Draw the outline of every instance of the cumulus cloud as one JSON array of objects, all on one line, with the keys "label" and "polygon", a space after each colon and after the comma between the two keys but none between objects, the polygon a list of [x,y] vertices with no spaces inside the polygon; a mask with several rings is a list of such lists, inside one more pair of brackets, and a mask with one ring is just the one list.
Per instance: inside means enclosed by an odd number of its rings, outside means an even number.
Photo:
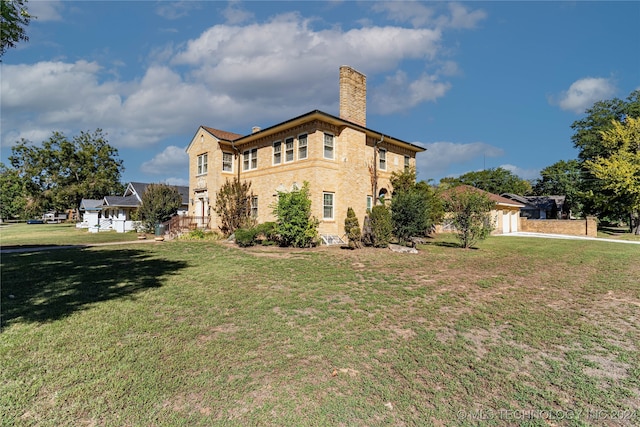
[{"label": "cumulus cloud", "polygon": [[437,6],[428,6],[421,2],[409,1],[394,1],[390,2],[376,2],[373,7],[374,12],[386,13],[388,19],[397,22],[406,22],[411,23],[415,28],[430,25],[440,28],[469,29],[475,28],[479,22],[485,19],[487,15],[483,10],[470,10],[465,6],[459,3],[447,3],[449,14],[438,14],[436,10]]},{"label": "cumulus cloud", "polygon": [[610,98],[614,94],[616,90],[615,86],[611,80],[606,78],[596,78],[588,77],[576,81],[572,83],[568,90],[561,93],[557,100],[558,105],[564,110],[572,111],[576,113],[582,113],[596,102]]},{"label": "cumulus cloud", "polygon": [[169,146],[150,160],[145,162],[140,166],[140,170],[145,173],[153,175],[166,175],[188,169],[188,156],[184,148],[173,146]]},{"label": "cumulus cloud", "polygon": [[517,166],[509,164],[504,164],[499,166],[500,167],[511,172],[515,175],[522,179],[528,180],[532,180],[540,178],[540,169],[529,169],[521,168]]},{"label": "cumulus cloud", "polygon": [[[261,23],[239,24],[250,18],[235,2],[225,8],[227,22],[207,29],[196,38],[173,45],[149,47],[151,63],[140,77],[123,82],[97,62],[85,61],[68,62],[45,61],[27,65],[3,65],[1,84],[2,92],[2,139],[50,134],[53,129],[68,132],[101,128],[109,134],[111,143],[117,147],[148,147],[171,136],[191,131],[196,126],[204,123],[243,134],[242,127],[276,122],[316,109],[336,113],[338,101],[337,78],[339,64],[348,64],[364,72],[370,80],[371,111],[389,115],[444,96],[452,86],[445,78],[459,71],[453,61],[443,59],[443,26],[436,23],[446,18],[449,26],[468,26],[472,19],[456,6],[450,6],[449,14],[431,15],[422,4],[396,5],[398,19],[406,20],[409,15],[399,9],[410,6],[422,14],[415,24],[429,24],[429,28],[408,28],[390,25],[343,29],[338,26],[314,28],[315,20],[305,18],[296,13],[281,14]],[[169,19],[176,19],[190,7],[188,2],[158,6],[158,12]],[[409,60],[437,71],[409,75],[401,69]]]},{"label": "cumulus cloud", "polygon": [[63,2],[58,0],[49,0],[47,1],[35,1],[29,2],[26,6],[29,14],[37,18],[31,23],[54,21],[61,21],[62,17],[61,12],[64,7]]},{"label": "cumulus cloud", "polygon": [[478,160],[484,157],[499,157],[504,155],[504,151],[500,148],[482,142],[466,143],[440,142],[421,144],[428,150],[417,157],[417,169],[420,179],[433,178],[439,178],[448,175],[451,167],[457,165],[464,165],[474,160]]},{"label": "cumulus cloud", "polygon": [[383,85],[373,90],[371,96],[371,107],[372,111],[382,114],[388,114],[408,109],[426,101],[434,101],[443,96],[451,87],[450,83],[438,81],[438,77],[435,75],[424,74],[416,80],[410,81],[406,73],[399,70],[392,76],[388,77]]}]

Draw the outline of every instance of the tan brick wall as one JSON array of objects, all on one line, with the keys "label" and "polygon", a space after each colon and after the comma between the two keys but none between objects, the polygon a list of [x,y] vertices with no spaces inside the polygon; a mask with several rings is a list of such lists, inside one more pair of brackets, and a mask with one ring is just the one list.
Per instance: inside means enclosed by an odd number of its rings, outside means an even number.
[{"label": "tan brick wall", "polygon": [[360,125],[366,128],[366,76],[354,69],[348,66],[341,66],[339,79],[340,97],[339,105],[340,113],[340,118]]},{"label": "tan brick wall", "polygon": [[[373,161],[374,140],[368,139],[364,133],[351,128],[340,128],[318,120],[257,140],[240,148],[241,152],[258,147],[258,169],[240,172],[241,180],[250,180],[252,192],[258,197],[258,222],[275,221],[272,213],[278,189],[290,191],[295,182],[301,187],[305,181],[309,182],[312,202],[312,214],[320,220],[319,233],[343,236],[347,208],[353,208],[361,225],[366,214],[367,196],[372,195],[369,166]],[[230,151],[230,147],[221,144],[207,132],[201,131],[194,138],[188,150],[190,161],[190,198],[196,199],[205,195],[209,198],[209,205],[214,206],[216,193],[227,178],[232,179],[236,176],[238,165],[236,158],[233,173],[222,173],[222,150]],[[404,170],[404,156],[410,156],[410,165],[415,166],[415,153],[383,142],[379,146],[387,149],[387,170],[379,170],[378,189],[385,188],[391,193],[390,178],[393,171]],[[284,144],[282,164],[273,165],[273,141],[283,141],[288,137],[295,137],[294,162],[285,163]],[[334,193],[334,220],[323,219],[323,192]],[[334,159],[324,159],[324,132],[335,135]],[[298,136],[304,133],[308,135],[308,158],[303,160],[298,160]],[[203,176],[196,176],[198,155],[205,152],[209,154],[208,173]],[[189,207],[189,214],[200,216],[199,208],[203,205],[195,203]],[[212,230],[218,228],[218,219],[210,208]],[[204,184],[207,192],[197,191]],[[240,156],[240,168],[242,168],[242,156]]]},{"label": "tan brick wall", "polygon": [[587,217],[586,219],[580,220],[550,220],[546,219],[542,220],[530,220],[526,218],[521,218],[521,231],[528,232],[582,236],[597,237],[597,221],[595,217]]}]

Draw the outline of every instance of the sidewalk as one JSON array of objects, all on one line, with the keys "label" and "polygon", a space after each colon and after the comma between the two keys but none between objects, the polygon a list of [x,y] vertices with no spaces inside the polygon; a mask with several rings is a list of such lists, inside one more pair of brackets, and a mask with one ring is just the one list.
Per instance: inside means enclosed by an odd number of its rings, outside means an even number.
[{"label": "sidewalk", "polygon": [[513,232],[515,233],[500,234],[495,236],[516,237],[532,237],[543,238],[560,239],[583,240],[591,240],[603,242],[623,243],[630,244],[640,244],[640,241],[631,241],[616,239],[599,238],[583,236],[564,235],[558,234],[532,233],[534,232]]}]

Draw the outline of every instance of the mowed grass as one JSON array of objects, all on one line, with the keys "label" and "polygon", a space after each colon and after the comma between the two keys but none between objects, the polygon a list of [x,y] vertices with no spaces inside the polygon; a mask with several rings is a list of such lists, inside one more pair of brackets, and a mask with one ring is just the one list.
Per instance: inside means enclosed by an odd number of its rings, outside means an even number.
[{"label": "mowed grass", "polygon": [[0,225],[0,247],[5,248],[12,248],[42,246],[79,245],[98,243],[103,243],[138,240],[136,232],[118,233],[114,231],[106,231],[98,233],[89,233],[87,229],[82,229],[76,228],[74,223],[50,224],[37,224],[16,223],[12,224],[4,224]]},{"label": "mowed grass", "polygon": [[383,249],[346,250],[334,247],[303,250],[256,247],[243,250],[221,242],[174,241],[161,244],[63,250],[2,256],[2,333],[0,337],[0,411],[3,425],[195,426],[230,425],[316,426],[433,425],[638,425],[640,421],[640,248],[635,245],[602,242],[495,237],[481,243],[478,250],[458,250],[446,236],[421,247],[418,255],[399,254]]}]

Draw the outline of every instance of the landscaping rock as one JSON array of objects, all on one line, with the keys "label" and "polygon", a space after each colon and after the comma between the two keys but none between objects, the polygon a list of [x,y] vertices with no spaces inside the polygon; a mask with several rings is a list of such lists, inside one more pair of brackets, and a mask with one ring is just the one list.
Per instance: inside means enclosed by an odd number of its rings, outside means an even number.
[{"label": "landscaping rock", "polygon": [[418,250],[415,248],[394,244],[389,244],[389,249],[392,251],[400,253],[404,253],[417,254]]}]

